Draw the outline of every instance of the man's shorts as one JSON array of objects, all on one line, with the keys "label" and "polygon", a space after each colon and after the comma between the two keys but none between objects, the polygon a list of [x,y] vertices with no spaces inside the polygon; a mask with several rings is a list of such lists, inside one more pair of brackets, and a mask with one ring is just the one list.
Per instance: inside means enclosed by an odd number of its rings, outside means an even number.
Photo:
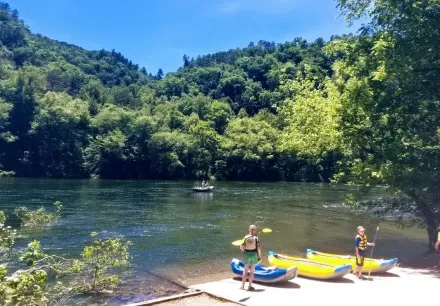
[{"label": "man's shorts", "polygon": [[364,256],[360,254],[359,257],[357,254],[356,259],[356,265],[362,267],[364,264],[364,258],[365,258]]},{"label": "man's shorts", "polygon": [[244,262],[245,264],[249,264],[253,265],[254,264],[258,264],[258,256],[257,252],[245,252],[244,255]]}]

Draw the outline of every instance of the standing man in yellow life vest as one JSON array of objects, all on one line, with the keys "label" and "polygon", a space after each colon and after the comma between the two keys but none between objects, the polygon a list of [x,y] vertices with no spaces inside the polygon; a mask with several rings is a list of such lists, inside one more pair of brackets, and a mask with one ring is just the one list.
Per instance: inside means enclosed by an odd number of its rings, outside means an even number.
[{"label": "standing man in yellow life vest", "polygon": [[254,278],[255,265],[261,263],[261,255],[260,242],[259,238],[256,234],[257,228],[254,224],[249,227],[249,234],[244,237],[243,245],[240,245],[240,249],[244,252],[244,269],[242,277],[242,285],[240,289],[244,290],[244,288],[249,268],[250,268],[249,283],[248,291],[253,291],[255,287],[252,287],[253,278]]},{"label": "standing man in yellow life vest", "polygon": [[358,277],[359,279],[363,279],[362,272],[365,257],[367,254],[367,247],[370,246],[376,246],[374,245],[376,244],[367,242],[367,237],[365,234],[365,230],[362,226],[358,226],[357,229],[358,234],[355,239],[356,261],[356,268],[355,273]]}]

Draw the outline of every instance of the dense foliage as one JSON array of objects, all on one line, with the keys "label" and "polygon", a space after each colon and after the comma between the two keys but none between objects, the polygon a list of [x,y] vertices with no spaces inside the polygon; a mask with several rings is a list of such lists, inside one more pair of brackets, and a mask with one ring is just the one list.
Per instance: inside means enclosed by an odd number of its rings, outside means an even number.
[{"label": "dense foliage", "polygon": [[19,18],[18,13],[5,4],[1,4],[0,17],[0,111],[0,162],[3,175],[14,174],[21,176],[130,178],[196,178],[214,176],[225,179],[268,180],[297,180],[318,181],[330,179],[336,159],[328,158],[317,164],[293,152],[282,152],[279,137],[286,124],[277,110],[291,93],[283,85],[290,79],[303,76],[319,82],[332,74],[331,65],[335,60],[324,55],[323,48],[326,44],[321,38],[310,44],[301,38],[282,44],[261,41],[246,48],[227,51],[191,59],[184,55],[184,65],[176,72],[164,76],[161,70],[153,75],[135,65],[115,51],[89,51],[31,33]]}]

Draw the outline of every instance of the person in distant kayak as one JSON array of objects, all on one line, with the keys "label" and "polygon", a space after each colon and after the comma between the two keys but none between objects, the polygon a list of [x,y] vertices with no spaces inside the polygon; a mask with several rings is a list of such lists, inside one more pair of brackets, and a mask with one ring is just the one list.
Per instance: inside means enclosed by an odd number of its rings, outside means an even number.
[{"label": "person in distant kayak", "polygon": [[368,246],[376,246],[374,245],[376,244],[367,242],[367,237],[365,234],[365,230],[362,226],[358,226],[357,229],[358,234],[355,239],[356,262],[356,268],[355,273],[358,277],[359,279],[363,279],[362,272],[364,261],[365,255],[367,254],[367,250],[366,252]]},{"label": "person in distant kayak", "polygon": [[242,285],[240,289],[244,289],[248,272],[250,268],[249,283],[248,290],[253,292],[254,288],[252,285],[253,279],[254,277],[255,265],[261,263],[261,255],[260,242],[259,238],[256,234],[258,228],[254,225],[249,226],[249,234],[244,237],[244,240],[240,248],[244,253],[244,264],[245,264],[243,273],[242,278]]},{"label": "person in distant kayak", "polygon": [[439,253],[440,249],[440,224],[437,229],[438,230],[438,234],[437,241],[435,244],[435,249],[438,253],[438,263],[437,268],[440,269],[440,251]]}]

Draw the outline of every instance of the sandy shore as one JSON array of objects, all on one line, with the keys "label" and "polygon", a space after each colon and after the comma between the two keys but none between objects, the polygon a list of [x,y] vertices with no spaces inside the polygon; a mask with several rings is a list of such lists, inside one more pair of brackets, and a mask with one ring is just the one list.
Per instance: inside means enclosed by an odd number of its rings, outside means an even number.
[{"label": "sandy shore", "polygon": [[190,287],[245,305],[253,306],[280,305],[313,305],[326,304],[342,306],[383,305],[415,305],[424,301],[437,301],[436,293],[440,287],[440,273],[434,270],[402,268],[396,267],[385,274],[372,276],[370,280],[358,280],[354,275],[347,275],[342,279],[334,281],[319,281],[302,278],[298,278],[283,284],[275,285],[255,284],[256,291],[252,292],[240,290],[240,280],[236,278],[227,278],[219,281],[197,284]]},{"label": "sandy shore", "polygon": [[[223,261],[214,261],[204,265],[197,264],[169,266],[167,270],[159,270],[154,272],[159,276],[150,279],[151,275],[145,279],[140,277],[126,285],[132,290],[135,286],[136,295],[129,294],[114,301],[115,305],[134,303],[142,301],[146,302],[159,298],[181,294],[188,288],[198,288],[214,295],[247,305],[267,305],[263,304],[256,304],[255,300],[272,301],[279,295],[282,299],[308,302],[323,302],[327,303],[335,301],[341,306],[346,305],[363,305],[364,300],[356,301],[358,295],[363,295],[366,302],[373,298],[374,306],[380,305],[386,301],[394,305],[394,301],[398,300],[406,306],[406,301],[414,299],[422,301],[432,294],[431,290],[435,290],[440,284],[440,277],[433,268],[437,263],[438,257],[432,254],[425,257],[421,256],[416,259],[403,258],[401,265],[405,266],[393,268],[390,272],[384,275],[374,276],[372,281],[360,281],[351,275],[347,275],[342,280],[330,282],[320,281],[298,278],[284,285],[278,285],[266,286],[262,284],[255,284],[259,291],[251,293],[239,290],[240,284],[239,280],[234,279],[229,266]],[[180,300],[178,305],[210,305],[202,298],[193,296],[191,304],[186,304],[187,298]],[[415,295],[416,290],[424,293]],[[275,305],[284,305],[280,301]],[[216,303],[224,304],[224,300]],[[322,295],[315,292],[322,292]],[[406,294],[411,295],[406,298]],[[436,288],[432,289],[435,284]]]}]

